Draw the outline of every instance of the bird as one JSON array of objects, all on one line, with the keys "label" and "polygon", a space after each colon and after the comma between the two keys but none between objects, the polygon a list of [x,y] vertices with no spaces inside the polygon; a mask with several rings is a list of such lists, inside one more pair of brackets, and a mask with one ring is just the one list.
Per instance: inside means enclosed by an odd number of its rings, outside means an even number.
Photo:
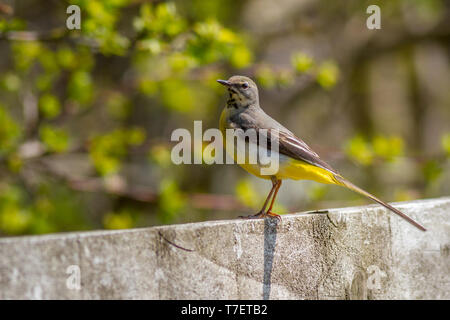
[{"label": "bird", "polygon": [[[274,174],[266,175],[261,174],[261,162],[249,163],[245,161],[238,164],[253,175],[263,179],[271,180],[272,187],[260,211],[255,214],[244,217],[247,218],[259,218],[272,217],[281,220],[280,216],[272,211],[274,203],[283,180],[287,179],[300,180],[312,180],[320,183],[336,185],[345,187],[366,197],[383,206],[401,217],[422,231],[426,231],[425,227],[391,205],[383,201],[344,178],[341,174],[320,158],[318,154],[314,151],[301,139],[267,114],[260,106],[258,88],[254,81],[246,76],[235,75],[226,80],[216,80],[220,84],[225,86],[228,92],[228,98],[225,106],[220,116],[219,127],[226,144],[226,129],[241,129],[244,133],[248,130],[254,130],[258,132],[265,132],[266,145],[269,152],[271,147],[271,134],[278,136],[279,169]],[[236,160],[236,155],[225,148],[227,152]],[[259,140],[255,143],[259,145]]]}]

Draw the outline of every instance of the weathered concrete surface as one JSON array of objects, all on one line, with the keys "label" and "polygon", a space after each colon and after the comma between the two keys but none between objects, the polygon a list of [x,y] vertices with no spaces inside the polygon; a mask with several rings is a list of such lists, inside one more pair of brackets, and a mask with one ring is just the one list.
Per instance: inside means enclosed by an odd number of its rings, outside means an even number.
[{"label": "weathered concrete surface", "polygon": [[[391,299],[450,299],[450,197],[395,204],[428,228],[428,232],[421,232],[400,218],[378,206],[333,209],[327,214],[301,214],[285,215],[279,224],[272,220],[231,220],[118,231],[102,231],[0,239],[0,299],[232,299]],[[79,266],[81,287],[78,291],[66,283],[76,283],[76,273],[68,274],[66,269],[72,265]],[[190,251],[185,251],[167,242],[172,242]]]}]

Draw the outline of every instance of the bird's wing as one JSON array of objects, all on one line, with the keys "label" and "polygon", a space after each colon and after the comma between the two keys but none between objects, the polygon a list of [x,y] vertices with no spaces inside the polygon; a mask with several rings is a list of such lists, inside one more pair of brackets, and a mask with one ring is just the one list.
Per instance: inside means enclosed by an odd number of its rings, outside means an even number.
[{"label": "bird's wing", "polygon": [[[318,154],[311,149],[305,142],[286,129],[282,130],[283,127],[279,124],[280,128],[266,128],[262,125],[259,125],[247,117],[241,115],[239,121],[234,121],[230,119],[229,127],[237,129],[242,129],[244,132],[249,129],[255,129],[258,133],[258,139],[260,134],[266,137],[267,141],[267,148],[271,149],[271,143],[273,139],[272,135],[277,135],[279,144],[279,153],[297,160],[303,161],[315,166],[325,169],[335,174],[340,174],[328,164],[320,158]],[[267,134],[258,130],[263,128],[267,130]]]},{"label": "bird's wing", "polygon": [[[313,151],[305,142],[291,133],[287,133],[282,131],[278,131],[279,141],[279,153],[288,156],[297,160],[304,161],[310,164],[327,170],[333,173],[338,174],[332,167],[320,158],[318,154]],[[273,130],[269,130],[270,133]]]}]

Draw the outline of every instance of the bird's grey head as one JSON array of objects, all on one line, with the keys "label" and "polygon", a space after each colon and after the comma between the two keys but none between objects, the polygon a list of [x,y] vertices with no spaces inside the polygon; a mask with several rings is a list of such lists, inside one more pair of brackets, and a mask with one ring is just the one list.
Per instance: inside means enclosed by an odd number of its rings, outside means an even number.
[{"label": "bird's grey head", "polygon": [[218,82],[227,87],[229,94],[229,98],[227,102],[227,107],[231,107],[236,109],[245,108],[249,107],[249,106],[258,104],[258,90],[256,85],[250,78],[243,76],[239,76],[235,75],[237,76],[233,76],[227,80],[217,80]]}]

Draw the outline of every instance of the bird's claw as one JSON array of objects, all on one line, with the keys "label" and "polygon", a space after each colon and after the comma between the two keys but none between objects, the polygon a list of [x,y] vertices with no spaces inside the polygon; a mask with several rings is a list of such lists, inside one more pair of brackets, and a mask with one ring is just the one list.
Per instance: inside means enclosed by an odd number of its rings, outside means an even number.
[{"label": "bird's claw", "polygon": [[269,217],[279,219],[277,220],[281,222],[281,216],[277,214],[270,211],[266,212],[259,212],[253,215],[243,216],[239,216],[239,218],[246,219],[255,219]]},{"label": "bird's claw", "polygon": [[281,221],[281,216],[277,214],[272,212],[273,211],[268,211],[266,214],[266,216],[268,216],[272,218],[276,218],[280,223]]},{"label": "bird's claw", "polygon": [[253,215],[243,216],[239,216],[239,218],[244,219],[255,219],[259,218],[264,217],[264,213],[263,212],[259,212]]}]

